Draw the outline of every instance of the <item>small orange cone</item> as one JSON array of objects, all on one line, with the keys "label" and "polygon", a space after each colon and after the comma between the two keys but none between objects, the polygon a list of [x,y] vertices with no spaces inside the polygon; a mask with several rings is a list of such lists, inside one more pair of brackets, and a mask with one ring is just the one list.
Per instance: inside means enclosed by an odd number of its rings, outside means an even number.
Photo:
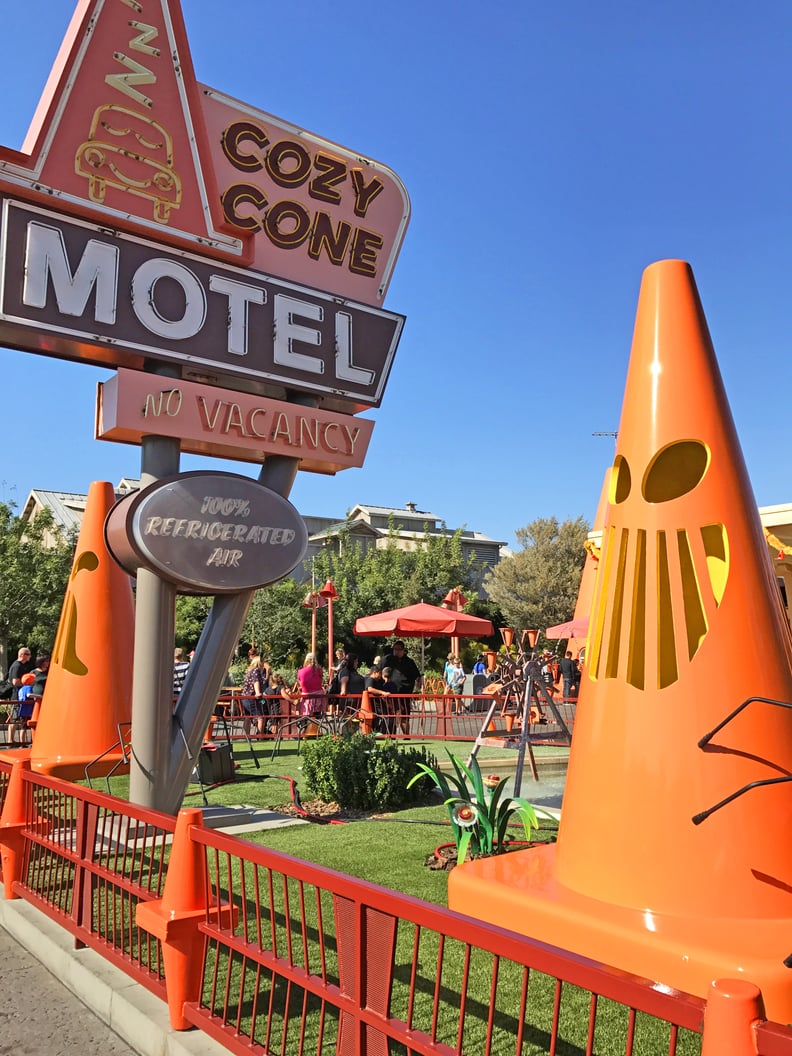
[{"label": "small orange cone", "polygon": [[374,716],[370,701],[370,696],[368,690],[364,689],[361,696],[360,709],[360,733],[369,734],[373,732]]},{"label": "small orange cone", "polygon": [[26,790],[22,775],[23,771],[30,769],[29,760],[22,758],[13,762],[0,819],[0,861],[2,865],[2,875],[4,898],[8,900],[18,897],[13,891],[14,882],[23,880],[22,874],[24,843],[22,832],[29,820],[26,815]]},{"label": "small orange cone", "polygon": [[190,838],[190,826],[203,826],[203,817],[200,809],[183,809],[178,812],[166,879],[161,899],[138,904],[136,908],[136,924],[161,940],[170,1023],[176,1030],[188,1029],[191,1025],[184,1015],[184,1003],[197,1001],[200,997],[203,969],[202,957],[203,937],[199,930],[199,923],[206,919],[209,911],[207,874],[204,847]]},{"label": "small orange cone", "polygon": [[792,702],[792,639],[692,273],[683,261],[663,261],[648,267],[643,278],[615,458],[610,475],[602,545],[557,848],[506,855],[496,875],[489,859],[456,868],[449,879],[449,906],[510,928],[521,918],[532,936],[706,998],[711,979],[740,977],[761,987],[770,1019],[792,1020],[792,988],[785,962],[792,944],[779,921],[792,919],[792,847],[788,784],[769,784],[737,796],[696,825],[694,818],[752,783],[792,774],[792,717],[787,709],[754,702],[701,748],[699,741],[749,696]]},{"label": "small orange cone", "polygon": [[[104,521],[116,498],[109,482],[95,482],[91,484],[58,629],[41,710],[35,730],[31,759],[32,770],[68,779],[83,778],[86,765],[115,746],[119,739],[118,724],[130,722],[134,636],[134,605],[130,578],[110,556],[104,541]],[[90,770],[93,776],[101,776],[117,765],[122,752],[115,750]]]},{"label": "small orange cone", "polygon": [[755,1056],[757,1048],[754,1026],[766,1018],[761,992],[756,985],[745,980],[713,980],[707,995],[702,1036],[701,1056],[722,1056],[727,1053],[731,1056]]}]

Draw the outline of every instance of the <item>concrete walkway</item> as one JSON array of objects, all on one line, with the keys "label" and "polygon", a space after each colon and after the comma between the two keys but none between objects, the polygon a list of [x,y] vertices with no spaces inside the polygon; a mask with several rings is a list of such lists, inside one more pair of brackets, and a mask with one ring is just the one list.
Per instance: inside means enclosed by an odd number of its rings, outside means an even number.
[{"label": "concrete walkway", "polygon": [[0,1052],[22,1056],[196,1056],[227,1056],[227,1050],[198,1031],[176,1032],[169,1027],[166,1005],[90,949],[74,950],[71,935],[23,900],[0,901],[0,984],[3,996],[0,1018]]}]

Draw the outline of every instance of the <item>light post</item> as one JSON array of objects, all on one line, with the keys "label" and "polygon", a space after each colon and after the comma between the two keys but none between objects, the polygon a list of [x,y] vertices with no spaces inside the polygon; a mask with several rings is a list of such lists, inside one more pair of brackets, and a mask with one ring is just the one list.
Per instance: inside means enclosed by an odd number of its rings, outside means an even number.
[{"label": "light post", "polygon": [[[458,586],[449,590],[442,602],[441,606],[450,610],[458,612],[462,611],[468,600],[463,594],[461,587]],[[459,655],[459,637],[451,636],[451,651],[454,656]]]},{"label": "light post", "polygon": [[328,604],[318,591],[311,590],[305,597],[301,606],[311,609],[311,651],[316,657],[317,641],[317,609]]},{"label": "light post", "polygon": [[340,597],[332,581],[329,578],[318,593],[322,600],[326,601],[328,609],[327,658],[328,671],[332,667],[334,660],[333,645],[334,647],[333,634],[333,602]]}]

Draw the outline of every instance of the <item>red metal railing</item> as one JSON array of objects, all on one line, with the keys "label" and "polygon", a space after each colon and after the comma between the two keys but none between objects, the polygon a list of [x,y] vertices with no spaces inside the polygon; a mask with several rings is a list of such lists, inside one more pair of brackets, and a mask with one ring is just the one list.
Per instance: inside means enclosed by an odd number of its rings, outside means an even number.
[{"label": "red metal railing", "polygon": [[[375,718],[375,728],[398,738],[410,737],[414,738],[463,741],[477,739],[493,697],[489,695],[453,695],[429,692],[391,697],[386,708],[376,697],[370,701]],[[531,724],[530,731],[532,745],[568,743],[567,730],[571,735],[574,725],[577,701],[557,697],[554,704],[565,725],[565,731],[558,727],[552,714],[548,714],[546,722]],[[245,717],[239,696],[224,696],[217,703],[224,709],[226,722],[219,718],[211,724],[211,736],[216,739],[225,737],[227,733],[234,739],[243,738],[242,727]],[[331,697],[327,700],[335,715],[345,715],[351,730],[359,719],[360,697]],[[495,728],[505,734],[510,730],[514,714],[512,709],[506,714],[501,713],[501,699],[492,720]],[[273,726],[299,719],[296,704],[290,716],[278,713],[270,717]],[[274,707],[280,707],[280,697],[265,698],[275,702]],[[267,736],[274,739],[277,732],[274,728]],[[335,719],[333,725],[338,726],[341,720]]]},{"label": "red metal railing", "polygon": [[[699,998],[656,990],[646,982],[579,957],[421,901],[198,826],[190,835],[206,849],[216,921],[200,925],[207,938],[206,973],[201,1001],[190,1004],[185,1016],[235,1053],[382,1053],[503,1053],[574,1051],[680,1053],[698,1052],[704,1004]],[[229,901],[237,910],[235,923],[221,913]]]},{"label": "red metal railing", "polygon": [[[22,863],[13,884],[13,893],[31,903],[74,935],[78,943],[96,950],[160,997],[166,996],[159,943],[135,924],[136,905],[159,897],[164,882],[174,821],[171,816],[138,808],[114,797],[28,771],[22,773],[23,818],[7,818],[5,809],[1,819],[15,826],[23,847]],[[0,762],[0,792],[7,794],[9,765]]]},{"label": "red metal railing", "polygon": [[[179,819],[141,809],[107,795],[17,768],[9,785],[9,763],[0,762],[0,839],[4,865],[13,868],[13,893],[35,904],[84,944],[91,946],[169,1003],[175,1025],[195,1024],[235,1053],[389,1055],[482,1053],[491,1056],[532,1053],[696,1054],[706,1049],[705,1000],[662,987],[548,945],[204,827],[198,811],[182,812]],[[792,1056],[792,1029],[778,1024],[745,1022],[751,1046],[728,1050],[765,1056]],[[177,988],[171,967],[186,945],[195,951]]]}]

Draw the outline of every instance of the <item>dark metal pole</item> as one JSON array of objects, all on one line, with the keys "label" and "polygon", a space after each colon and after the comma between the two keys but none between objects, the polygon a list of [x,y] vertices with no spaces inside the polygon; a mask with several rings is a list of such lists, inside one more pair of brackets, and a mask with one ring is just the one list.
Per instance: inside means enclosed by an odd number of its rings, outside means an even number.
[{"label": "dark metal pole", "polygon": [[[130,801],[145,807],[162,809],[163,795],[167,774],[173,699],[173,660],[176,589],[149,570],[140,567],[137,574],[132,707],[132,751],[130,769]],[[141,488],[180,471],[180,443],[178,439],[151,435],[143,438],[141,452]],[[166,378],[178,377],[178,371],[166,365],[157,365],[151,371]]]}]

